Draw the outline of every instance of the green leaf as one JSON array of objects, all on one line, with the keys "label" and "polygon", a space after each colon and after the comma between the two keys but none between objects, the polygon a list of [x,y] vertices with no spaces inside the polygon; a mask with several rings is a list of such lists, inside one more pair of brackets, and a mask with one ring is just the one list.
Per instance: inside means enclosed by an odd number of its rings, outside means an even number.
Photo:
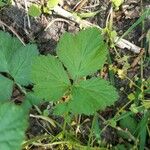
[{"label": "green leaf", "polygon": [[24,133],[27,126],[27,119],[24,113],[24,112],[21,107],[15,105],[10,103],[3,103],[5,104],[0,104],[0,149],[3,150],[19,150],[21,149],[21,145],[24,139],[25,135]]},{"label": "green leaf", "polygon": [[28,92],[25,96],[25,97],[22,104],[23,109],[27,111],[28,112],[33,105],[38,105],[43,103],[44,101],[40,98],[36,96],[34,92]]},{"label": "green leaf", "polygon": [[125,145],[121,144],[117,144],[117,146],[115,146],[114,150],[126,150],[126,149]]},{"label": "green leaf", "polygon": [[0,32],[0,68],[0,72],[6,72],[10,74],[14,79],[16,82],[22,85],[27,85],[31,83],[31,79],[30,75],[31,65],[33,57],[38,55],[38,51],[36,46],[32,44],[33,45],[27,44],[29,45],[23,46],[22,44],[17,38],[11,37],[8,33],[2,32]]},{"label": "green leaf", "polygon": [[[128,129],[130,133],[134,135],[135,131],[135,130],[137,127],[137,122],[134,118],[132,114],[132,117],[131,115],[126,117],[122,119],[121,119],[119,123],[122,128],[124,129]],[[130,125],[129,123],[130,121]]]},{"label": "green leaf", "polygon": [[47,7],[51,10],[53,10],[54,7],[58,5],[60,0],[48,0],[47,3]]},{"label": "green leaf", "polygon": [[28,10],[28,14],[33,17],[37,17],[41,15],[41,10],[40,6],[36,4],[32,4],[29,8]]},{"label": "green leaf", "polygon": [[128,98],[131,102],[132,101],[136,98],[135,97],[134,93],[130,93],[128,96]]},{"label": "green leaf", "polygon": [[12,81],[9,79],[1,75],[0,76],[0,102],[1,102],[5,101],[10,100],[12,94],[13,86],[13,81]]},{"label": "green leaf", "polygon": [[0,7],[2,7],[6,5],[10,5],[12,3],[11,0],[0,0]]},{"label": "green leaf", "polygon": [[52,101],[53,100],[57,100],[61,97],[62,97],[69,87],[70,86],[70,82],[68,78],[67,74],[64,69],[62,65],[56,57],[49,55],[47,56],[40,56],[36,58],[33,64],[32,73],[32,77],[34,84],[35,82],[34,90],[36,95],[42,98],[44,98]]},{"label": "green leaf", "polygon": [[147,128],[149,124],[150,112],[149,111],[145,111],[145,113],[144,113],[142,118],[140,122],[138,124],[137,128],[136,133],[139,137],[140,141],[139,142],[139,150],[144,150],[145,148],[146,143],[147,139],[147,133],[148,135]]},{"label": "green leaf", "polygon": [[98,11],[92,12],[85,12],[87,13],[82,12],[77,14],[80,18],[88,18],[96,16],[100,11],[99,9]]},{"label": "green leaf", "polygon": [[114,87],[110,85],[108,81],[98,78],[92,78],[92,79],[84,81],[82,81],[74,86],[72,90],[72,98],[70,101],[69,105],[70,111],[78,114],[82,114],[83,113],[87,115],[93,114],[98,110],[104,110],[107,106],[111,106],[117,100],[118,96],[118,95]]},{"label": "green leaf", "polygon": [[61,104],[57,104],[54,108],[54,114],[57,115],[62,115],[66,114],[69,110],[68,107],[68,103],[59,103]]},{"label": "green leaf", "polygon": [[7,62],[4,54],[1,50],[0,52],[0,71],[3,72],[9,72],[7,66]]},{"label": "green leaf", "polygon": [[21,48],[19,47],[22,47],[23,46],[21,42],[16,38],[11,37],[10,34],[6,33],[1,31],[0,34],[0,72],[9,72],[9,64],[12,58],[12,57],[17,50]]},{"label": "green leaf", "polygon": [[108,52],[107,47],[103,40],[102,36],[98,28],[89,28],[81,31],[75,35],[69,34],[71,33],[66,33],[61,37],[59,42],[57,46],[57,54],[60,59],[64,64],[67,68],[68,71],[73,79],[75,80],[81,77],[89,75],[97,71],[97,70],[102,68],[106,60],[106,56]]},{"label": "green leaf", "polygon": [[125,0],[112,0],[112,2],[116,8],[119,8],[124,1]]},{"label": "green leaf", "polygon": [[100,140],[101,138],[101,134],[102,130],[100,128],[100,123],[98,119],[98,118],[97,114],[96,117],[93,123],[93,129],[92,129],[95,136],[97,140]]},{"label": "green leaf", "polygon": [[31,83],[32,83],[31,80],[31,69],[33,58],[38,55],[37,46],[32,44],[30,46],[29,44],[24,47],[22,47],[13,55],[13,59],[10,61],[10,65],[8,66],[10,66],[9,71],[10,69],[10,73],[17,83],[21,84],[22,85],[27,85]]}]

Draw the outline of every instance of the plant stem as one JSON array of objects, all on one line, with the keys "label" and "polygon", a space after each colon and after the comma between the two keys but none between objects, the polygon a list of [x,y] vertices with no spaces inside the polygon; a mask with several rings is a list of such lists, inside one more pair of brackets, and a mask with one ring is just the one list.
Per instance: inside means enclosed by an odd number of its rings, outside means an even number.
[{"label": "plant stem", "polygon": [[93,130],[95,121],[97,117],[97,112],[95,112],[93,119],[91,128],[89,136],[88,145],[88,149],[90,149],[90,145],[91,139],[93,135]]},{"label": "plant stem", "polygon": [[[109,75],[111,84],[114,86],[115,86],[115,84],[114,75],[112,70],[109,70]],[[109,65],[112,64],[112,59],[111,61],[110,52],[108,55],[108,61]]]},{"label": "plant stem", "polygon": [[64,121],[62,134],[63,138],[65,137],[65,132],[67,123],[67,119],[66,119],[68,115],[68,112],[64,114]]},{"label": "plant stem", "polygon": [[28,146],[34,142],[45,139],[52,137],[49,135],[39,135],[41,136],[37,136],[31,139],[24,142],[22,146],[22,148],[24,148]]},{"label": "plant stem", "polygon": [[133,82],[130,78],[126,76],[125,78],[129,80],[131,83],[132,81],[132,84],[140,90],[141,90],[141,88]]},{"label": "plant stem", "polygon": [[20,84],[16,83],[15,83],[18,88],[22,94],[26,95],[27,93],[25,89],[23,89],[23,88]]},{"label": "plant stem", "polygon": [[[141,88],[142,102],[144,99],[144,87],[143,82],[144,76],[143,78],[144,71],[143,73],[144,68],[143,64],[144,60],[143,54],[140,61],[142,62],[140,62],[141,66],[140,64],[141,78]],[[143,19],[141,23],[142,27],[142,34],[141,32],[142,36],[144,32],[145,21]],[[142,15],[144,13],[143,6],[143,1],[141,0],[140,4]],[[142,38],[141,43],[142,48],[144,45],[144,41]]]},{"label": "plant stem", "polygon": [[[55,6],[54,8],[54,12],[58,15],[68,19],[72,21],[77,23],[78,24],[83,27],[90,27],[90,26],[99,28],[101,30],[103,29],[97,25],[91,23],[86,20],[81,19],[79,16],[75,15],[74,15],[71,13],[65,10],[59,6]],[[134,52],[135,53],[140,53],[141,48],[124,39],[120,38],[117,36],[114,41],[115,41],[115,45],[119,47],[121,49],[125,49],[125,48],[129,50]]]}]

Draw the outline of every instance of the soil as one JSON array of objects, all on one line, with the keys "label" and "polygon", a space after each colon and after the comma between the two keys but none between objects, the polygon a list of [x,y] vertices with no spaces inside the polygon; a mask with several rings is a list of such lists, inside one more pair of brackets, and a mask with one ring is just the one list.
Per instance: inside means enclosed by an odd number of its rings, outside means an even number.
[{"label": "soil", "polygon": [[[25,43],[36,43],[41,54],[48,55],[46,54],[51,54],[56,55],[55,51],[56,45],[59,40],[59,38],[65,31],[71,32],[75,32],[79,31],[79,25],[73,22],[69,21],[69,24],[65,22],[54,22],[45,32],[44,30],[51,21],[57,18],[62,18],[53,13],[51,15],[43,14],[39,17],[34,18],[32,17],[29,18],[30,22],[30,26],[28,26],[29,22],[28,23],[27,15],[25,10],[24,1],[15,0],[15,5],[11,6],[7,6],[0,9],[0,20],[6,24],[13,29],[13,31],[17,33]],[[125,1],[118,11],[115,13],[114,20],[114,28],[120,36],[140,17],[141,9],[140,0],[125,0]],[[90,11],[95,11],[100,10],[100,12],[94,17],[87,19],[90,22],[98,25],[103,28],[104,28],[106,24],[106,20],[110,7],[110,0],[90,0],[83,6],[82,10],[85,10],[87,6],[93,5],[98,2],[97,6],[92,8],[92,7],[87,10]],[[56,135],[61,130],[58,128],[54,130],[52,126],[49,130],[49,128],[44,122],[40,120],[40,121],[34,118],[30,118],[30,126],[26,134],[28,138],[31,138],[42,134],[51,132]],[[141,26],[136,27],[131,33],[126,36],[126,39],[135,44],[140,46],[141,42],[139,39],[143,38],[145,41],[145,35],[150,27],[150,19],[147,18],[145,27],[144,32],[141,30]],[[115,107],[126,104],[126,94],[124,93],[129,93],[128,84],[130,82],[116,78],[116,85],[118,89],[124,87],[125,92],[120,91],[120,98],[117,103]],[[103,134],[103,138],[109,143],[115,145],[119,139],[116,134],[112,128],[108,128]],[[80,135],[80,139],[83,143],[87,143],[88,133],[88,129],[92,122],[88,121],[82,130]],[[78,1],[68,0],[64,0],[62,7],[68,11],[72,11]],[[115,112],[114,108],[109,108],[100,114],[106,119],[111,118]],[[125,55],[129,55],[133,57],[137,57],[137,55],[127,50],[123,50],[118,48],[118,49],[122,56]],[[135,74],[140,75],[140,68],[137,64],[135,70],[129,71],[129,76],[133,77]],[[150,75],[150,65],[148,64],[144,70],[144,78],[147,79]],[[41,111],[45,110],[51,106],[48,102],[38,107]],[[6,27],[2,24],[0,24],[0,29],[10,32],[13,36],[13,32]],[[64,121],[61,117],[53,116],[50,112],[50,117],[57,120],[61,123]],[[143,1],[143,8],[150,6],[149,0]],[[31,111],[32,114],[37,114],[37,111],[34,107]],[[42,2],[37,0],[28,1],[33,2],[38,4]],[[86,115],[81,119],[87,118]],[[34,149],[39,150],[35,147]],[[114,55],[112,51],[112,56]],[[88,118],[90,120],[91,117]]]}]

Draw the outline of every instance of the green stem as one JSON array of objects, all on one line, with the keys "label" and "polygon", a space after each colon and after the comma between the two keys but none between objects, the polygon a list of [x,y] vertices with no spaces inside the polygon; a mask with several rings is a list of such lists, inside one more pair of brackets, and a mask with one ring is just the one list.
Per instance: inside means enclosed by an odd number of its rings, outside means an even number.
[{"label": "green stem", "polygon": [[22,146],[22,148],[24,148],[28,146],[37,141],[49,138],[52,136],[48,135],[39,135],[41,136],[37,136],[24,142]]},{"label": "green stem", "polygon": [[[109,70],[109,75],[111,84],[114,86],[115,84],[114,76],[113,71]],[[112,59],[111,61],[110,52],[108,55],[108,63],[111,64],[112,64]]]},{"label": "green stem", "polygon": [[131,83],[132,81],[132,84],[136,87],[141,91],[141,88],[137,85],[128,77],[126,76],[125,78],[129,80]]},{"label": "green stem", "polygon": [[27,94],[26,90],[20,85],[21,84],[15,83],[18,88],[22,94],[26,95]]},{"label": "green stem", "polygon": [[89,136],[88,145],[88,149],[90,149],[90,145],[93,134],[93,130],[95,121],[97,117],[97,111],[94,115],[91,128]]},{"label": "green stem", "polygon": [[65,133],[67,123],[67,119],[66,119],[68,115],[68,112],[64,114],[64,121],[62,134],[62,135],[64,139],[65,135],[66,131]]},{"label": "green stem", "polygon": [[32,144],[36,146],[47,147],[51,147],[57,145],[65,144],[69,145],[71,143],[68,141],[57,141],[59,142],[55,142],[47,144],[35,143]]}]

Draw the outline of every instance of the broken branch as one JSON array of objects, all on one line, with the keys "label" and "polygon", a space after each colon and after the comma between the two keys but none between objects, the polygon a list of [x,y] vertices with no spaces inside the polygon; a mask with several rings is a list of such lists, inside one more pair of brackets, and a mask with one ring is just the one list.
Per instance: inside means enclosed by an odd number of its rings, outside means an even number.
[{"label": "broken branch", "polygon": [[[54,12],[58,15],[62,17],[66,18],[78,24],[80,25],[78,26],[85,27],[94,26],[100,29],[101,30],[103,29],[97,25],[91,23],[87,21],[82,19],[78,16],[71,13],[65,10],[59,6],[55,6],[57,7],[54,7]],[[141,48],[130,42],[124,39],[117,37],[116,36],[115,42],[116,46],[122,49],[127,49],[135,53],[140,53],[140,52],[142,48]]]}]

